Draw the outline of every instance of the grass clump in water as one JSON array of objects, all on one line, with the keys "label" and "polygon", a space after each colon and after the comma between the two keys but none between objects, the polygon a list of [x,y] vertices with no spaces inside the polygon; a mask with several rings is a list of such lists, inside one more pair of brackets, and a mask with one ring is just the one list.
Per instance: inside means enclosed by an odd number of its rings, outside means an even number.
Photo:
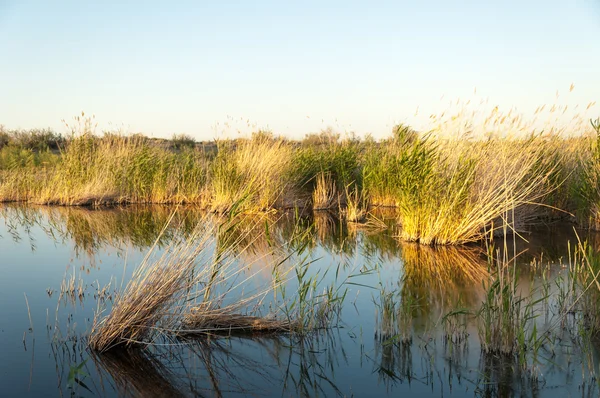
[{"label": "grass clump in water", "polygon": [[549,328],[543,329],[538,326],[537,319],[542,313],[543,306],[549,298],[549,288],[547,280],[540,290],[531,288],[529,294],[524,294],[519,286],[516,262],[518,255],[515,251],[510,259],[505,236],[503,251],[495,251],[493,245],[489,246],[488,260],[495,270],[484,285],[486,291],[485,296],[477,315],[478,328],[483,360],[487,360],[494,356],[501,358],[509,363],[514,363],[533,380],[538,380],[538,370],[539,353],[551,333]]},{"label": "grass clump in water", "polygon": [[139,344],[150,344],[165,330],[175,330],[191,288],[195,286],[201,276],[195,273],[197,258],[205,248],[208,238],[206,231],[197,230],[188,242],[168,248],[159,259],[152,261],[151,257],[152,249],[138,267],[122,293],[116,296],[110,313],[100,320],[101,311],[97,312],[89,339],[89,345],[93,350],[103,352],[119,346],[131,346]]},{"label": "grass clump in water", "polygon": [[332,209],[339,205],[336,185],[331,175],[320,172],[316,178],[316,184],[312,194],[312,202],[313,210],[327,210]]},{"label": "grass clump in water", "polygon": [[[339,288],[327,287],[321,295],[315,292],[319,287],[318,276],[306,277],[309,263],[295,267],[300,285],[298,295],[290,302],[284,297],[284,304],[275,303],[277,311],[263,317],[257,314],[268,292],[279,289],[287,280],[287,271],[282,271],[276,265],[277,276],[270,286],[263,289],[257,287],[247,288],[257,273],[244,273],[246,268],[236,266],[233,251],[236,244],[228,244],[223,247],[214,244],[213,237],[219,229],[231,230],[230,222],[214,225],[204,219],[188,237],[174,241],[157,259],[151,256],[154,246],[135,271],[131,279],[123,291],[115,297],[111,312],[101,319],[101,308],[97,311],[89,340],[90,348],[101,353],[114,348],[156,344],[159,339],[179,336],[262,333],[302,333],[327,326],[332,321],[338,307],[336,303],[341,302]],[[242,296],[232,301],[234,293]],[[245,237],[241,236],[238,243],[243,244]]]},{"label": "grass clump in water", "polygon": [[397,205],[401,227],[399,239],[430,245],[462,244],[485,239],[485,231],[491,228],[501,229],[503,214],[538,202],[557,187],[548,182],[556,166],[557,149],[544,137],[514,138],[490,137],[487,141],[473,140],[466,135],[448,139],[429,135],[416,137],[410,128],[398,129],[392,145],[377,150],[366,157],[364,171],[364,185],[375,203],[392,204]]}]

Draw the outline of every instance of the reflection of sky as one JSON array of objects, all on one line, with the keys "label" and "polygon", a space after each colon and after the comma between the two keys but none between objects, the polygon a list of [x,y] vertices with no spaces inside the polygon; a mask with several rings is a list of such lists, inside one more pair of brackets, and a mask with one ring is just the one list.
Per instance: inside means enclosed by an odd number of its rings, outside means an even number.
[{"label": "reflection of sky", "polygon": [[[53,334],[53,330],[48,331],[47,326],[54,326],[57,316],[63,333],[66,333],[66,319],[72,313],[76,323],[75,330],[79,333],[85,332],[91,324],[95,305],[59,305],[57,314],[57,304],[61,283],[66,274],[69,278],[75,272],[77,282],[81,277],[87,287],[86,293],[90,298],[95,291],[96,280],[103,286],[109,282],[113,274],[119,281],[123,272],[123,260],[113,248],[107,248],[96,255],[94,261],[83,257],[75,258],[72,242],[58,243],[48,237],[40,225],[34,225],[27,231],[12,220],[9,225],[4,218],[0,218],[0,349],[2,356],[0,363],[0,381],[3,391],[0,395],[7,396],[24,396],[27,390],[30,396],[47,396],[49,385],[56,385],[56,375],[53,369],[54,363],[50,356],[47,333]],[[139,261],[141,254],[129,249],[129,261]],[[30,326],[25,295],[26,293],[33,324],[33,332],[27,331]],[[25,352],[22,342],[25,331],[28,352]],[[48,297],[47,288],[56,290],[52,297]],[[34,375],[30,385],[30,370]]]},{"label": "reflection of sky", "polygon": [[[539,104],[553,104],[558,89],[563,103],[585,107],[589,101],[597,100],[600,29],[600,4],[594,0],[562,1],[475,1],[451,2],[441,0],[360,2],[354,1],[311,1],[298,3],[263,1],[193,2],[189,1],[103,2],[0,1],[0,52],[4,61],[0,65],[0,120],[10,128],[47,126],[62,129],[61,119],[68,119],[83,110],[97,115],[102,127],[126,125],[132,130],[165,136],[182,131],[207,140],[222,131],[248,130],[248,124],[298,136],[329,126],[361,133],[372,131],[377,137],[388,133],[394,121],[406,121],[418,125],[445,107],[449,100],[470,98],[476,86],[480,95],[503,107],[517,106],[523,112],[533,111]],[[575,91],[569,94],[570,83],[575,83]],[[412,116],[419,105],[420,115]]]}]

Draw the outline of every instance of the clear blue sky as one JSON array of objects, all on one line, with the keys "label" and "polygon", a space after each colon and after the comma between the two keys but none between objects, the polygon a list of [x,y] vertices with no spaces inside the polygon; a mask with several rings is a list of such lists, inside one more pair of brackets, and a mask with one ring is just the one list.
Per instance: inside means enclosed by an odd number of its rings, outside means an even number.
[{"label": "clear blue sky", "polygon": [[[186,133],[203,140],[219,135],[227,122],[233,130],[249,124],[297,137],[330,125],[339,129],[384,136],[395,122],[422,123],[430,113],[440,111],[448,99],[469,98],[476,86],[478,95],[504,107],[515,106],[524,112],[554,101],[558,89],[566,102],[584,106],[600,97],[600,0],[414,1],[174,1],[92,1],[0,0],[0,123],[10,128],[52,127],[64,132],[61,122],[83,111],[94,113],[101,127],[124,125],[127,130],[157,136]],[[575,90],[569,94],[569,84],[575,83]]]}]

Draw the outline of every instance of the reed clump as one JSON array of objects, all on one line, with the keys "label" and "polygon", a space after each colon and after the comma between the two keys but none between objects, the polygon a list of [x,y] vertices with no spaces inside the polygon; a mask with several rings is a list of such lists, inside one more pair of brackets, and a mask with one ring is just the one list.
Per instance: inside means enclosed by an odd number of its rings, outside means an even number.
[{"label": "reed clump", "polygon": [[[204,197],[203,187],[206,183],[206,160],[202,154],[191,150],[172,153],[151,145],[144,139],[137,137],[111,136],[97,137],[86,131],[83,135],[70,138],[64,148],[49,161],[44,161],[41,153],[30,153],[26,156],[9,155],[11,160],[5,168],[0,170],[0,200],[5,201],[24,201],[42,204],[77,205],[90,205],[124,203],[174,203],[201,202]],[[6,148],[1,151],[5,152],[11,148]]]},{"label": "reed clump", "polygon": [[569,283],[566,288],[561,291],[563,316],[566,316],[568,313],[577,314],[577,324],[575,325],[578,330],[580,335],[596,340],[600,337],[600,257],[595,249],[587,242],[579,242],[573,253],[572,263],[569,264]]},{"label": "reed clump", "polygon": [[572,187],[572,195],[574,199],[576,207],[575,212],[580,223],[585,226],[595,230],[600,230],[600,119],[590,121],[594,132],[587,140],[578,140],[584,145],[579,145],[579,154],[577,167],[575,169]]},{"label": "reed clump", "polygon": [[345,204],[345,199],[343,195],[348,186],[362,188],[361,157],[364,144],[354,137],[350,136],[343,138],[329,129],[317,134],[308,135],[296,148],[293,155],[292,167],[288,176],[294,186],[297,193],[302,191],[309,192],[312,197],[312,205],[317,209],[334,208],[341,204]]},{"label": "reed clump", "polygon": [[328,210],[337,207],[339,203],[336,185],[331,175],[320,172],[316,178],[316,184],[312,196],[312,205],[314,210]]},{"label": "reed clump", "polygon": [[368,213],[369,203],[369,199],[366,194],[365,191],[361,191],[356,188],[350,191],[347,187],[345,194],[346,200],[345,216],[348,222],[353,223],[362,223],[366,221]]},{"label": "reed clump", "polygon": [[[102,316],[103,308],[98,307],[89,339],[90,348],[99,352],[109,351],[115,348],[157,344],[158,339],[193,334],[215,334],[224,330],[237,331],[242,324],[246,332],[250,329],[264,331],[275,324],[275,320],[268,318],[261,322],[254,316],[241,314],[257,304],[271,288],[243,296],[230,304],[224,302],[229,294],[239,288],[244,281],[250,280],[253,276],[240,276],[244,268],[234,266],[234,258],[228,249],[215,249],[213,237],[219,228],[228,228],[227,225],[206,218],[199,221],[196,228],[189,236],[173,240],[159,256],[153,256],[158,240],[135,270],[124,290],[115,295],[110,314]],[[194,325],[203,328],[193,329]]]},{"label": "reed clump", "polygon": [[[281,265],[289,256],[274,264],[278,276],[265,287],[256,285],[254,278],[258,272],[248,272],[249,267],[241,267],[236,262],[240,254],[233,249],[245,244],[250,247],[249,238],[243,234],[234,234],[236,241],[221,245],[214,241],[213,236],[221,236],[218,231],[233,231],[235,219],[216,223],[204,218],[190,235],[173,241],[160,256],[153,256],[154,246],[136,269],[124,290],[115,295],[110,313],[102,317],[104,301],[99,303],[89,339],[90,348],[99,352],[106,352],[118,347],[127,347],[156,344],[160,339],[199,335],[287,333],[304,333],[318,327],[326,327],[339,310],[338,288],[331,286],[318,295],[314,290],[321,286],[315,277],[309,278],[290,303],[273,302],[275,309],[265,316],[259,315],[258,311],[268,292],[277,291],[288,280],[287,274],[293,267],[287,270]],[[301,269],[303,277],[308,269],[308,264],[300,264],[296,270]],[[253,230],[246,230],[249,235]]]},{"label": "reed clump", "polygon": [[292,155],[292,149],[283,139],[273,140],[260,136],[239,142],[220,142],[218,148],[218,153],[209,169],[209,181],[210,205],[213,210],[221,212],[228,212],[234,206],[242,210],[255,211],[267,210],[284,204],[287,198],[284,194],[291,188],[291,182],[286,178],[290,170]]},{"label": "reed clump", "polygon": [[509,252],[506,236],[504,239],[504,245],[502,250],[495,248],[492,243],[488,247],[488,257],[489,265],[492,270],[488,279],[483,285],[486,291],[477,316],[478,330],[482,353],[486,355],[493,355],[507,359],[514,359],[521,370],[529,373],[532,378],[537,379],[536,368],[539,353],[552,331],[538,324],[537,319],[542,313],[543,305],[547,302],[550,292],[547,280],[539,289],[529,286],[529,293],[519,286],[519,280],[516,262],[519,255],[513,247],[513,253]]},{"label": "reed clump", "polygon": [[101,319],[101,309],[96,313],[89,340],[89,345],[93,350],[103,352],[119,346],[132,346],[140,344],[151,343],[160,335],[162,330],[176,329],[179,316],[183,310],[183,305],[188,296],[190,289],[196,284],[198,276],[193,274],[196,267],[196,260],[206,245],[208,237],[201,231],[197,231],[196,239],[180,245],[174,245],[159,258],[153,261],[148,254],[138,267],[122,293],[116,295],[111,311],[107,316]]},{"label": "reed clump", "polygon": [[[413,186],[413,194],[401,199],[400,206],[401,238],[426,244],[460,244],[482,240],[489,229],[501,231],[504,221],[501,215],[538,203],[556,187],[549,184],[550,178],[557,165],[552,162],[553,148],[547,148],[547,142],[542,136],[525,139],[515,139],[493,138],[485,142],[469,142],[466,137],[458,141],[447,141],[440,145],[434,154],[427,154],[421,182]],[[521,219],[516,219],[509,231],[514,232]]]}]

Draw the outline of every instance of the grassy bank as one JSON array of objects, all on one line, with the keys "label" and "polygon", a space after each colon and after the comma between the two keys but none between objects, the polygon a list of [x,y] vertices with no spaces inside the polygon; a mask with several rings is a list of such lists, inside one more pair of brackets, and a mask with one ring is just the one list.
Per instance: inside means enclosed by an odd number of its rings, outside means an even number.
[{"label": "grassy bank", "polygon": [[96,134],[91,119],[80,117],[68,138],[47,130],[15,131],[0,130],[0,201],[63,205],[104,205],[140,203],[193,204],[208,210],[227,213],[233,209],[251,213],[294,207],[342,210],[350,222],[364,222],[373,206],[392,206],[398,208],[399,239],[433,245],[460,244],[481,240],[488,233],[519,232],[528,225],[555,218],[572,217],[585,226],[597,229],[600,223],[600,124],[598,120],[576,131],[549,131],[542,133],[515,127],[515,121],[495,122],[494,129],[478,136],[458,129],[456,134],[448,135],[448,126],[420,134],[405,126],[396,126],[391,137],[380,141],[343,137],[329,130],[308,136],[302,141],[292,141],[260,131],[247,138],[196,144],[191,137],[176,135],[170,140],[151,139],[140,135]]}]

